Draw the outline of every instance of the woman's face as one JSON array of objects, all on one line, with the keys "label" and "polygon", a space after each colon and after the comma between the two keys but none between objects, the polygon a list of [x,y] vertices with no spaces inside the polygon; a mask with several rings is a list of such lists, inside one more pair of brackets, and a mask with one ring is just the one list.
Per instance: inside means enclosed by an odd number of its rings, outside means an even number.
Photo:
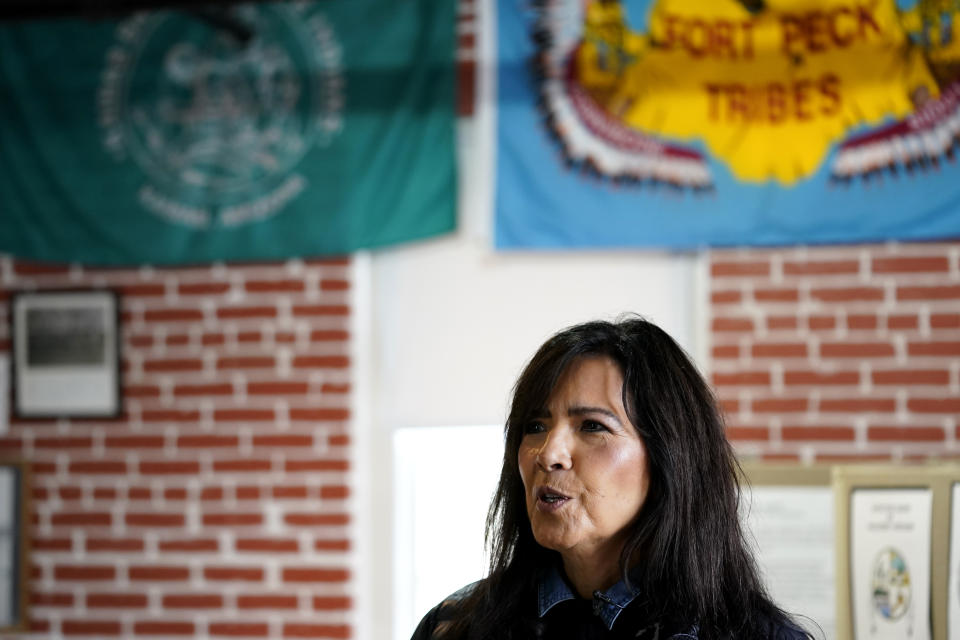
[{"label": "woman's face", "polygon": [[518,463],[525,491],[527,511],[535,539],[541,546],[561,552],[589,556],[597,553],[618,556],[627,535],[627,528],[639,512],[647,495],[649,480],[645,447],[636,429],[628,419],[622,400],[623,379],[620,369],[609,357],[581,358],[572,364],[557,383],[543,414],[526,426],[518,452]]}]

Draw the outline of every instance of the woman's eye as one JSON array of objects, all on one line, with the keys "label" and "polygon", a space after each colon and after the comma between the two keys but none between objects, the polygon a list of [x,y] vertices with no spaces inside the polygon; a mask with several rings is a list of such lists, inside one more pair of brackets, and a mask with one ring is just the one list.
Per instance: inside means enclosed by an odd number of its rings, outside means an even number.
[{"label": "woman's eye", "polygon": [[527,424],[524,428],[523,433],[528,434],[540,433],[546,430],[544,426],[541,422],[532,422]]},{"label": "woman's eye", "polygon": [[599,422],[591,420],[588,420],[583,422],[581,426],[581,430],[588,432],[594,432],[609,431],[609,429],[603,424]]}]

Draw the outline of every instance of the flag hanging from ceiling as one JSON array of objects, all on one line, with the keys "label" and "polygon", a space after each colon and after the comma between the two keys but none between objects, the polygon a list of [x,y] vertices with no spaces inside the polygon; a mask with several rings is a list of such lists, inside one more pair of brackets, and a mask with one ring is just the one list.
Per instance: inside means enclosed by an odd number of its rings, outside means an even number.
[{"label": "flag hanging from ceiling", "polygon": [[498,0],[498,103],[495,236],[499,248],[763,245],[960,237],[960,137],[960,4],[930,0]]},{"label": "flag hanging from ceiling", "polygon": [[346,252],[421,238],[451,230],[455,221],[454,108],[455,3],[448,0],[330,0],[323,2],[267,3],[132,14],[120,20],[55,20],[0,25],[0,250],[33,259],[103,264],[166,263],[287,258]]}]

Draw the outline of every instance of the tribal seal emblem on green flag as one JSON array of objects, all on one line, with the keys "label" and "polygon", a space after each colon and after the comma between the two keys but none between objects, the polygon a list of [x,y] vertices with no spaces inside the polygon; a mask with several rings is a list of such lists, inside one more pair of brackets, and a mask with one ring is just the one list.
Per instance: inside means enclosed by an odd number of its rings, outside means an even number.
[{"label": "tribal seal emblem on green flag", "polygon": [[135,13],[118,20],[55,20],[0,24],[0,250],[33,259],[115,264],[267,259],[342,253],[417,239],[452,230],[455,216],[454,103],[455,4],[444,0],[398,3],[387,0],[327,0],[323,2],[266,3]]},{"label": "tribal seal emblem on green flag", "polygon": [[137,195],[142,208],[173,222],[201,228],[241,224],[275,215],[307,188],[309,181],[294,168],[311,146],[326,147],[342,127],[343,92],[342,53],[334,29],[314,5],[299,4],[286,11],[247,6],[230,14],[231,26],[205,22],[185,13],[138,14],[117,26],[115,43],[107,50],[97,100],[104,146],[119,163],[132,159],[145,175]]}]

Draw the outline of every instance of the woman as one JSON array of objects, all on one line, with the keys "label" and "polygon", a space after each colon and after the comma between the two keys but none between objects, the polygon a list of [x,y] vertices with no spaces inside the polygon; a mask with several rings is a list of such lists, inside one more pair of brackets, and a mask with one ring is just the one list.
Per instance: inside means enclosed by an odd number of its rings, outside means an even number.
[{"label": "woman", "polygon": [[601,638],[758,640],[807,638],[767,596],[741,531],[738,515],[737,465],[711,391],[681,348],[663,331],[643,319],[631,318],[616,323],[592,322],[566,329],[545,342],[518,379],[506,428],[506,444],[500,480],[487,517],[487,540],[492,555],[489,577],[456,593],[426,615],[412,638],[444,640]]}]

